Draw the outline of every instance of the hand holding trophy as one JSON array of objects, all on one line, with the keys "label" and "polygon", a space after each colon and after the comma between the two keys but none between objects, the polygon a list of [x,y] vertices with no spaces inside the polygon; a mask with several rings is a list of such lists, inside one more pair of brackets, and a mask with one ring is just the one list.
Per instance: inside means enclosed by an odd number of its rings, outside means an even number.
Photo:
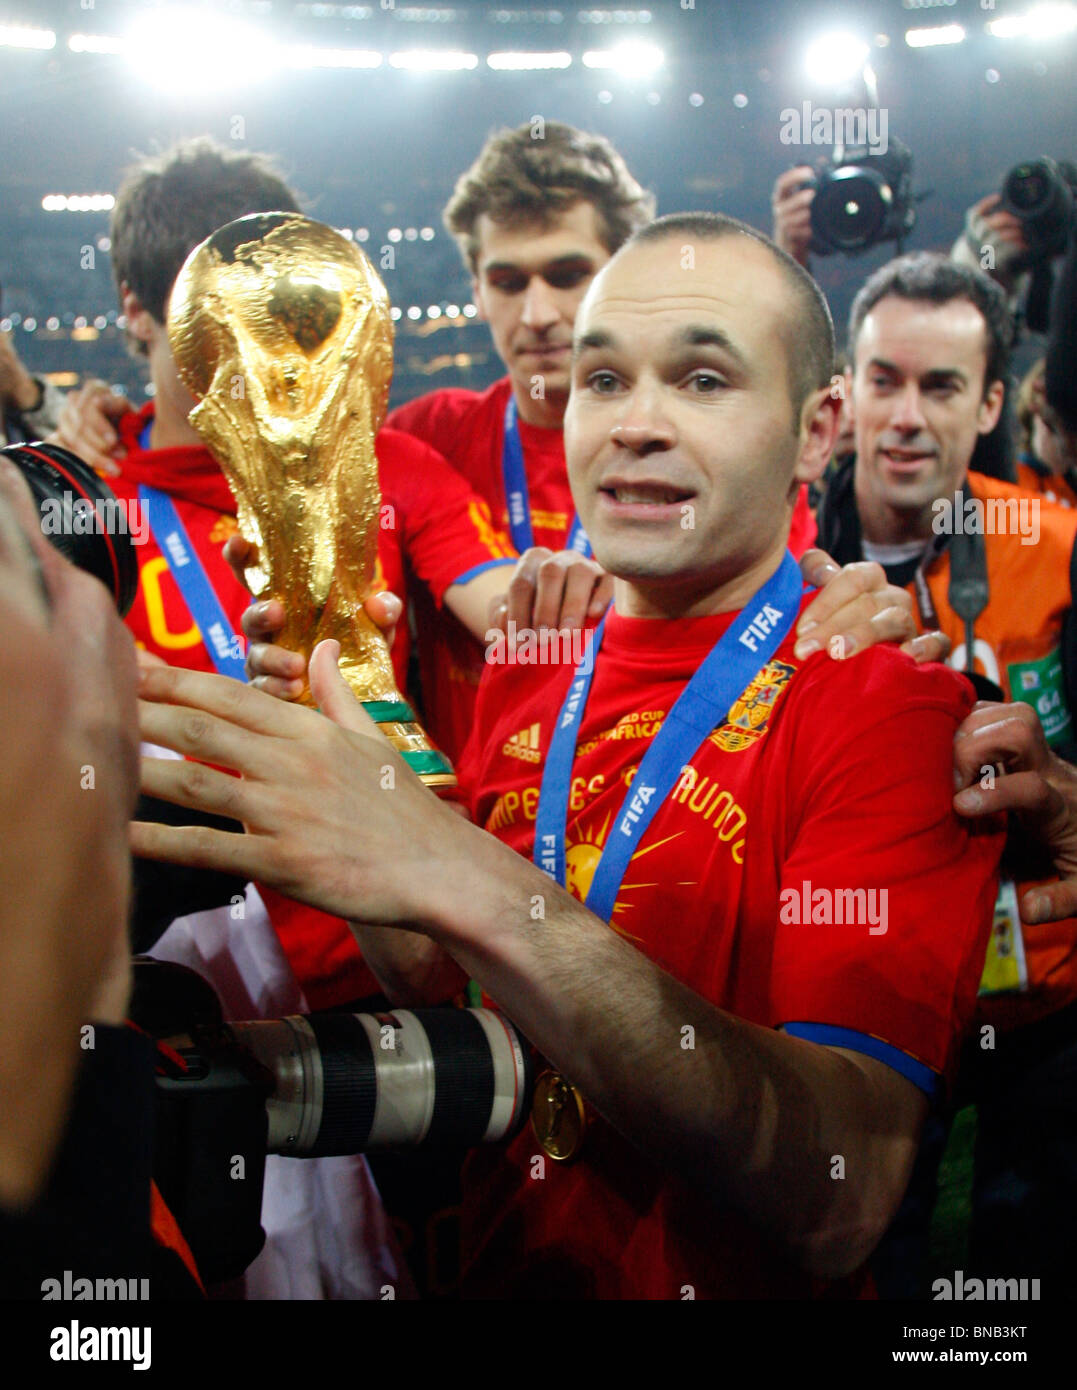
[{"label": "hand holding trophy", "polygon": [[293,212],[245,216],[219,229],[191,253],[177,278],[169,306],[168,335],[179,374],[198,402],[189,419],[223,468],[237,502],[240,530],[259,546],[259,564],[246,572],[252,594],[279,598],[288,616],[280,643],[308,657],[320,639],[335,638],[341,645],[340,669],[351,690],[416,773],[431,787],[455,784],[450,763],[428,740],[395,684],[388,647],[362,606],[372,586],[381,506],[374,438],[384,418],[392,369],[392,326],[388,297],[381,280],[359,248],[329,227]]}]

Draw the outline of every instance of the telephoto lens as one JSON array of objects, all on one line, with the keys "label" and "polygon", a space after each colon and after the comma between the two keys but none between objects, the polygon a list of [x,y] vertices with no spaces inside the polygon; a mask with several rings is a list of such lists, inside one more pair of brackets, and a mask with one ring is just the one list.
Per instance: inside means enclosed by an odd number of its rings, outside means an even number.
[{"label": "telephoto lens", "polygon": [[10,445],[0,452],[20,470],[30,489],[41,516],[42,534],[75,566],[101,581],[111,594],[121,617],[127,614],[136,595],[138,580],[138,565],[127,512],[115,494],[82,459],[62,447],[42,442]]},{"label": "telephoto lens", "polygon": [[892,138],[885,154],[876,154],[865,148],[837,149],[809,186],[817,190],[811,206],[812,252],[823,256],[838,253],[857,255],[884,241],[896,241],[899,246],[915,225],[916,211],[911,189],[912,153],[899,141]]},{"label": "telephoto lens", "polygon": [[893,193],[885,179],[876,170],[855,166],[846,166],[832,170],[821,180],[811,211],[813,230],[821,244],[846,252],[862,251],[877,243],[883,236],[893,205]]},{"label": "telephoto lens", "polygon": [[1021,220],[1032,255],[1043,259],[1064,253],[1075,216],[1074,171],[1070,165],[1042,157],[1016,165],[1005,177],[1001,195],[1001,207]]},{"label": "telephoto lens", "polygon": [[267,1151],[292,1156],[344,1155],[390,1147],[445,1144],[464,1147],[508,1138],[522,1126],[530,1105],[531,1055],[510,1023],[495,1010],[437,1008],[376,1014],[326,1013],[228,1025],[237,1045],[260,1063],[274,1079],[265,1105],[268,1118]]}]

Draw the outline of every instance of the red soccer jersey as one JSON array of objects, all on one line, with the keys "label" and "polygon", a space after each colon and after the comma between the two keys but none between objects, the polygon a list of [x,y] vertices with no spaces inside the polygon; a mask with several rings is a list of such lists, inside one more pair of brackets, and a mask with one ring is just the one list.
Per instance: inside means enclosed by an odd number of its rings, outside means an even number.
[{"label": "red soccer jersey", "polygon": [[[481,393],[460,389],[438,390],[394,410],[388,423],[423,440],[437,450],[462,474],[474,492],[486,502],[510,554],[509,520],[502,461],[505,410],[512,386],[506,376]],[[420,596],[415,603],[424,707],[435,739],[452,757],[458,756],[470,735],[476,694],[484,665],[484,649],[451,614],[439,614]],[[534,543],[555,551],[565,548],[576,511],[569,487],[561,429],[540,428],[518,420],[523,450]],[[807,488],[800,488],[788,544],[796,557],[815,543],[816,525],[807,503]]]},{"label": "red soccer jersey", "polygon": [[[382,496],[375,589],[389,589],[406,601],[409,573],[421,580],[434,603],[440,603],[444,590],[471,571],[504,560],[489,541],[492,528],[484,507],[453,469],[431,449],[397,430],[381,430],[376,441]],[[153,416],[152,401],[136,414],[125,415],[120,424],[123,474],[108,483],[130,512],[141,483],[168,493],[235,634],[241,634],[241,617],[250,599],[220,554],[225,541],[236,529],[235,502],[222,472],[208,449],[197,446],[153,450],[143,448],[140,441]],[[346,922],[287,901],[266,889],[261,890],[287,955],[312,1007],[320,1008],[381,990],[363,963]],[[138,643],[174,665],[210,672],[216,669],[167,563],[149,530],[138,548],[139,579],[137,596],[126,620]],[[393,648],[394,673],[401,692],[406,688],[409,641],[407,622],[400,622]]]},{"label": "red soccer jersey", "polygon": [[[616,899],[611,926],[661,967],[716,1006],[762,1026],[877,1056],[929,1092],[954,1065],[958,1040],[973,1011],[992,913],[1002,835],[969,828],[952,812],[952,740],[973,700],[969,685],[943,666],[919,668],[893,648],[879,647],[841,664],[820,653],[798,664],[790,636],[695,753],[639,843]],[[473,1293],[679,1299],[689,1284],[695,1296],[800,1297],[819,1290],[732,1213],[721,1213],[643,1156],[591,1111],[580,1157],[570,1165],[547,1161],[541,1182],[530,1167],[540,1145],[528,1126],[503,1154],[476,1152],[465,1185],[465,1249]],[[676,697],[733,616],[667,622],[625,618],[611,611],[576,749],[566,834],[567,887],[584,899],[631,778]],[[492,666],[479,696],[475,734],[461,765],[475,821],[530,858],[543,764],[572,673],[568,666]],[[670,1018],[672,1048],[678,1046],[678,1019]]]}]

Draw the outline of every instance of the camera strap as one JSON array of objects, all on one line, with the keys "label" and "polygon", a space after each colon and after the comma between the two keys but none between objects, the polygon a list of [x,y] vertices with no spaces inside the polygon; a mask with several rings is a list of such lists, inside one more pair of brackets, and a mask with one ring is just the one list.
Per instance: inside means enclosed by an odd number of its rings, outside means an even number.
[{"label": "camera strap", "polygon": [[[944,552],[948,551],[950,556],[950,573],[947,597],[950,608],[965,626],[965,673],[979,690],[981,678],[976,675],[974,667],[975,622],[987,606],[990,594],[987,572],[985,540],[979,530],[968,531],[962,526],[955,526],[953,535],[941,534],[933,537],[913,577],[914,587],[921,619],[925,629],[938,629],[940,624],[927,581],[927,573]],[[955,494],[953,516],[963,516],[964,492]],[[981,698],[995,698],[992,694]]]},{"label": "camera strap", "polygon": [[245,681],[245,660],[242,641],[237,636],[171,497],[159,490],[143,484],[139,486],[139,497],[155,541],[202,637],[203,643],[218,673]]},{"label": "camera strap", "polygon": [[974,673],[974,624],[987,605],[989,598],[985,545],[983,536],[978,532],[954,534],[949,548],[951,561],[948,600],[955,614],[964,622],[966,639],[966,673],[971,677]]},{"label": "camera strap", "polygon": [[929,544],[913,576],[914,588],[921,620],[926,630],[939,629],[939,619],[926,578],[928,571],[949,545],[950,537],[946,535],[935,535]]}]

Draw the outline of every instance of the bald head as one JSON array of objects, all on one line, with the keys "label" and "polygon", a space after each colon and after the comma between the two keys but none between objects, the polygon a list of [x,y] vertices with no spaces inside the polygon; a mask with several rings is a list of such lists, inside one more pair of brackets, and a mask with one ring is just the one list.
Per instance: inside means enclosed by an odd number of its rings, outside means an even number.
[{"label": "bald head", "polygon": [[834,370],[835,342],[833,323],[826,301],[814,278],[764,234],[737,219],[711,212],[673,213],[656,219],[635,233],[618,254],[623,256],[636,246],[672,241],[677,245],[681,266],[694,260],[696,246],[729,238],[747,238],[764,250],[782,277],[788,302],[781,316],[781,335],[785,347],[786,373],[796,429],[803,403],[810,393],[830,384]]},{"label": "bald head", "polygon": [[789,346],[804,336],[807,313],[785,266],[765,239],[737,234],[736,224],[712,236],[693,236],[677,221],[657,234],[636,237],[603,267],[592,283],[576,317],[571,393],[565,420],[566,457],[573,496],[597,558],[616,578],[647,594],[648,613],[704,611],[713,598],[730,599],[729,583],[748,582],[784,553],[797,487],[818,477],[827,463],[836,427],[836,404],[829,393],[829,331],[817,363],[802,372]]}]

